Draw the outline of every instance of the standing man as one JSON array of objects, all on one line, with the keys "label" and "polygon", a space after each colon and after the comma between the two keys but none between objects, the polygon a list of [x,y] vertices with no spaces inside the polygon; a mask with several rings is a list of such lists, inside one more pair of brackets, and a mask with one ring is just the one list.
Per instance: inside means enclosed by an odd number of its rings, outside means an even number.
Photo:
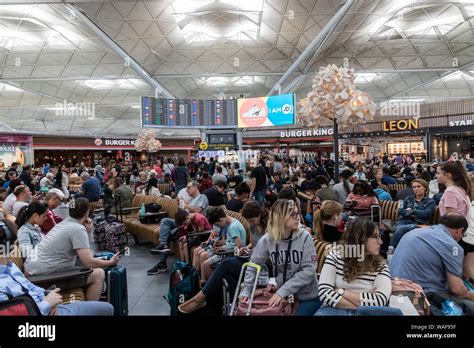
[{"label": "standing man", "polygon": [[26,186],[28,186],[28,187],[32,194],[34,194],[35,190],[34,184],[33,183],[33,179],[31,175],[31,167],[30,165],[26,165],[23,167],[23,171],[21,173],[19,178],[23,181]]},{"label": "standing man", "polygon": [[252,178],[250,197],[254,196],[255,200],[257,200],[263,207],[265,202],[265,195],[267,187],[267,174],[265,169],[263,166],[265,160],[261,160],[258,166],[252,170],[251,175],[251,180]]},{"label": "standing man", "polygon": [[194,157],[191,157],[191,159],[188,163],[187,165],[188,169],[188,172],[191,178],[191,179],[195,179],[196,176],[198,171],[198,165],[196,162]]}]

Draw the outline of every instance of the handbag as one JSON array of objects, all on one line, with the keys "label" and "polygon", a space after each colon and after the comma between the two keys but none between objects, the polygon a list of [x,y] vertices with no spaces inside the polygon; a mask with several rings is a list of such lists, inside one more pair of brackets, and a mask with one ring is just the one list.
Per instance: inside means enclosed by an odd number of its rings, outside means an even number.
[{"label": "handbag", "polygon": [[418,284],[406,279],[393,278],[392,281],[392,295],[397,296],[406,296],[410,299],[417,311],[419,315],[430,315],[430,303],[427,298],[424,292],[422,287]]},{"label": "handbag", "polygon": [[[282,298],[279,304],[273,307],[269,306],[268,302],[277,291],[277,288],[271,284],[267,284],[266,288],[261,288],[256,290],[248,301],[239,304],[235,310],[234,315],[241,316],[249,315],[260,316],[290,316],[293,312],[293,305],[287,299]],[[283,280],[283,284],[286,283],[286,276],[288,268],[290,249],[291,251],[292,238],[291,234],[286,254],[284,266]],[[278,273],[278,257],[276,257],[275,278],[276,280]],[[276,246],[276,255],[279,255],[278,248],[278,243]],[[259,272],[257,272],[255,281],[258,282]],[[249,304],[252,307],[249,309]]]},{"label": "handbag", "polygon": [[[254,294],[252,303],[252,307],[250,311],[250,315],[255,316],[290,316],[292,313],[292,304],[287,301],[284,297],[276,307],[271,307],[267,304],[272,297],[277,291],[276,287],[270,284],[268,284],[265,288],[261,288],[256,290]],[[234,315],[239,316],[243,316],[247,315],[248,310],[249,300],[244,303],[240,303],[236,309]]]}]

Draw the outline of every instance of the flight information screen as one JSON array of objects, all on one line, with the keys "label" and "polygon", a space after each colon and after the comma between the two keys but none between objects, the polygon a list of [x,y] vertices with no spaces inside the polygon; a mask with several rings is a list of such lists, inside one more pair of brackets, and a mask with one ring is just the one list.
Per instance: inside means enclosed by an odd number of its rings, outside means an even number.
[{"label": "flight information screen", "polygon": [[148,97],[142,97],[141,104],[141,118],[143,127],[206,127],[233,126],[237,127],[238,122],[237,115],[237,99],[221,100],[201,100],[179,99],[171,99]]}]

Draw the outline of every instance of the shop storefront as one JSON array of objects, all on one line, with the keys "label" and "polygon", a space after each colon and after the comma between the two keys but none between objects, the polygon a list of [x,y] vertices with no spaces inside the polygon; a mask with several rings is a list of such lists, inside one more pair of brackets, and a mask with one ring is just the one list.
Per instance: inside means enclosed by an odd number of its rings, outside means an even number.
[{"label": "shop storefront", "polygon": [[306,129],[296,128],[280,128],[264,131],[257,130],[244,132],[243,143],[244,150],[259,150],[264,153],[277,154],[284,158],[286,157],[295,158],[302,160],[312,158],[319,156],[330,156],[333,152],[333,128]]},{"label": "shop storefront", "polygon": [[[344,152],[344,146],[354,145],[359,153],[359,148],[368,145],[372,150],[374,155],[379,155],[413,154],[418,160],[423,159],[430,161],[445,161],[454,153],[465,156],[472,157],[474,149],[474,105],[471,100],[463,101],[437,103],[421,105],[420,117],[393,117],[389,120],[384,119],[379,115],[374,121],[344,131],[341,135],[342,152]],[[368,152],[367,158],[371,157],[373,153]],[[349,151],[348,156],[353,152]]]},{"label": "shop storefront", "polygon": [[49,137],[39,137],[35,136],[33,139],[33,147],[35,151],[35,166],[41,166],[47,163],[53,166],[60,164],[65,164],[69,166],[74,166],[83,162],[87,166],[93,166],[102,163],[121,158],[128,162],[135,161],[149,161],[166,157],[178,159],[180,157],[189,158],[196,148],[194,139],[170,139],[160,140],[162,143],[162,149],[157,153],[151,154],[135,151],[135,139],[113,138],[71,138]]},{"label": "shop storefront", "polygon": [[32,140],[32,136],[18,135],[0,135],[0,171],[4,171],[4,170],[9,168],[13,162],[17,162],[21,165],[32,163],[33,157]]}]

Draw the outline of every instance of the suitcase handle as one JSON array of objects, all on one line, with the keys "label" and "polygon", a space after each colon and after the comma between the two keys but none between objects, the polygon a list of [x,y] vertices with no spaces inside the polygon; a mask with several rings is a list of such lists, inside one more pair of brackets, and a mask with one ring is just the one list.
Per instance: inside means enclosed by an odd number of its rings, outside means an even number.
[{"label": "suitcase handle", "polygon": [[248,309],[246,315],[250,317],[250,314],[255,293],[258,282],[259,275],[261,270],[261,266],[255,263],[249,262],[245,262],[242,266],[233,300],[230,313],[230,317],[234,315],[235,309],[239,295],[243,276],[248,267],[256,269],[255,281],[254,282],[253,287],[248,306]]}]

